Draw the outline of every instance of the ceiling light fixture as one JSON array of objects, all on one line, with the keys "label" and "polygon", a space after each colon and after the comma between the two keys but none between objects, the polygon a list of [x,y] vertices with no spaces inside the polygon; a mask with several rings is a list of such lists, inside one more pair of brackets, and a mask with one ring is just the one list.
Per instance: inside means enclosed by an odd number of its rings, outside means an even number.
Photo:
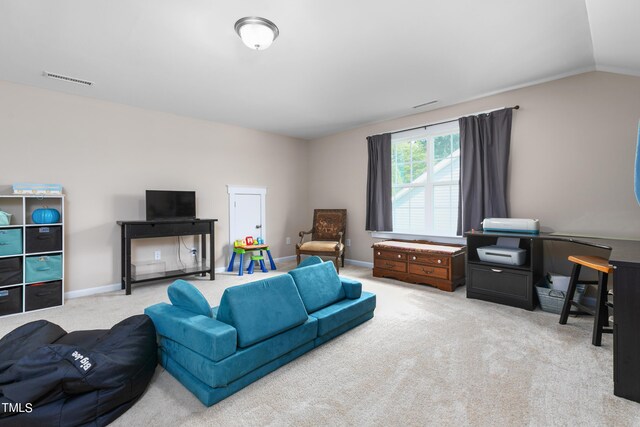
[{"label": "ceiling light fixture", "polygon": [[262,50],[268,48],[279,35],[279,29],[273,22],[261,17],[245,17],[240,19],[236,22],[234,27],[236,32],[240,37],[245,45],[251,49]]}]

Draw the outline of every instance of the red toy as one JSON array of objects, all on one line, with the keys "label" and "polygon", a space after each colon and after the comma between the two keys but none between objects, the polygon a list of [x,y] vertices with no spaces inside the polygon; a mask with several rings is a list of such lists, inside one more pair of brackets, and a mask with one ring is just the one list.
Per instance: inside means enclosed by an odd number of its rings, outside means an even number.
[{"label": "red toy", "polygon": [[247,245],[253,245],[254,241],[253,237],[252,236],[248,236],[245,238],[246,244]]}]

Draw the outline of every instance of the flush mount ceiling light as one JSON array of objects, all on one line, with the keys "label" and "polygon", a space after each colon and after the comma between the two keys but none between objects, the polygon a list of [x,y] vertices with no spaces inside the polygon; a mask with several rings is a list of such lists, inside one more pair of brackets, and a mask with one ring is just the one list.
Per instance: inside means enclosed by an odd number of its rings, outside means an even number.
[{"label": "flush mount ceiling light", "polygon": [[247,47],[257,50],[263,50],[269,47],[278,36],[279,34],[279,29],[274,23],[264,18],[258,17],[245,17],[238,20],[235,24],[235,30]]}]

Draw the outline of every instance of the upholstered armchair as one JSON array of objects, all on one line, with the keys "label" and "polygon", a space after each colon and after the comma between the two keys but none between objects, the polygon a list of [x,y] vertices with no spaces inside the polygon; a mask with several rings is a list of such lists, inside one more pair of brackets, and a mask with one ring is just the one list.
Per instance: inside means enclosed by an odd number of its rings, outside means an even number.
[{"label": "upholstered armchair", "polygon": [[[337,271],[339,271],[338,258],[341,258],[341,264],[344,268],[344,246],[343,241],[346,230],[346,223],[347,209],[314,209],[313,228],[308,231],[302,231],[299,233],[300,241],[296,246],[297,263],[300,264],[301,254],[332,257]],[[311,240],[304,243],[304,236],[311,233]]]}]

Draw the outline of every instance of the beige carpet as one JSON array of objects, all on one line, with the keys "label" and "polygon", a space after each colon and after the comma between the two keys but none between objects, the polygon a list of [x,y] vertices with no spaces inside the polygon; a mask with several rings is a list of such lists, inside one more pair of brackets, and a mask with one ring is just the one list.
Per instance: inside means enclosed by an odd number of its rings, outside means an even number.
[{"label": "beige carpet", "polygon": [[[136,405],[112,424],[118,426],[157,426],[254,425],[258,426],[371,425],[468,425],[489,426],[610,425],[623,426],[640,425],[640,404],[613,396],[612,363],[612,337],[605,334],[601,348],[590,346],[592,318],[569,318],[569,325],[559,326],[558,316],[537,310],[533,312],[465,298],[464,286],[451,294],[428,287],[372,278],[370,269],[348,266],[340,273],[363,281],[365,290],[377,293],[378,306],[373,319],[288,364],[210,408],[204,406],[169,374],[159,367],[149,389]],[[1,319],[0,336],[26,322],[41,318],[57,323],[67,330],[107,328],[125,317],[141,313],[146,306],[166,299],[166,284],[155,283],[136,287],[130,297],[119,292],[70,300],[61,308]],[[294,265],[282,263],[278,272],[242,277],[226,273],[218,274],[215,281],[193,280],[213,305],[217,304],[225,287],[288,270]]]}]

